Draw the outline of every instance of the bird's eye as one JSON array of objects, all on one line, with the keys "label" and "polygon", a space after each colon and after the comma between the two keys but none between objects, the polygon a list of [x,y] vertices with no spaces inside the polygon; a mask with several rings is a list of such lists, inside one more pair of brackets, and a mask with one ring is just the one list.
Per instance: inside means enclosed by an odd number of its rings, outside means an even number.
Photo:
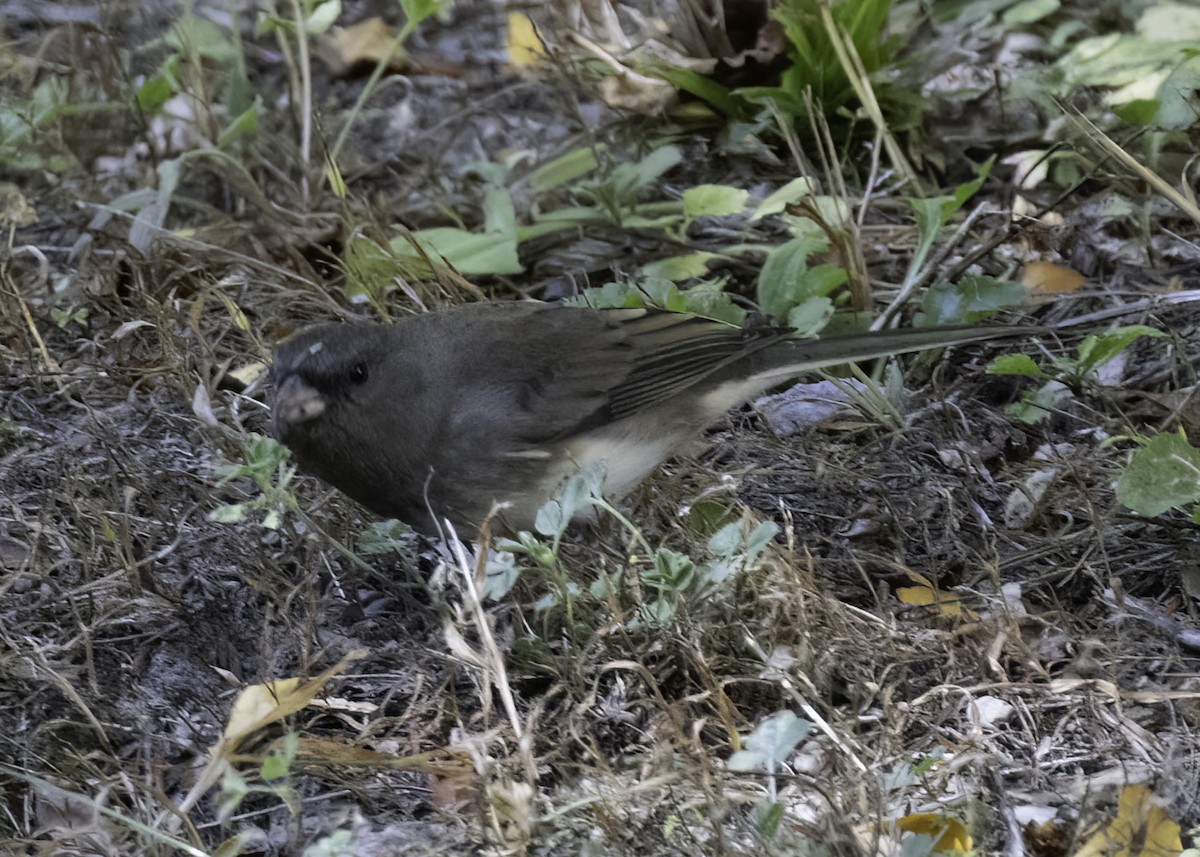
[{"label": "bird's eye", "polygon": [[365,363],[356,363],[350,370],[349,376],[351,381],[357,384],[367,381],[368,376],[368,371]]}]

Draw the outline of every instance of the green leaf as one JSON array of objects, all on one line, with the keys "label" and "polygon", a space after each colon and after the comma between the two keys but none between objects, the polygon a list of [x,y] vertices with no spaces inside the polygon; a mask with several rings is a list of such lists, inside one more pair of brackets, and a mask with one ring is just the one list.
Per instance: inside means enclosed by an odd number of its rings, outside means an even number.
[{"label": "green leaf", "polygon": [[357,549],[359,553],[369,556],[380,556],[402,550],[405,546],[405,542],[411,539],[413,532],[410,526],[396,519],[389,519],[371,523],[359,536],[357,542]]},{"label": "green leaf", "polygon": [[652,62],[644,71],[666,81],[677,89],[695,96],[706,102],[729,118],[743,115],[740,102],[732,96],[728,88],[707,77],[689,69],[676,67]]},{"label": "green leaf", "polygon": [[136,92],[135,96],[138,107],[143,113],[150,115],[156,114],[162,106],[174,93],[172,81],[167,75],[160,73],[149,77]]},{"label": "green leaf", "polygon": [[744,323],[746,312],[734,303],[730,295],[723,291],[719,283],[701,282],[683,291],[686,310],[704,317],[740,327]]},{"label": "green leaf", "polygon": [[1034,425],[1045,421],[1060,403],[1072,395],[1068,387],[1056,380],[1050,380],[1037,390],[1022,397],[1021,401],[1008,406],[1004,411],[1030,425]]},{"label": "green leaf", "polygon": [[675,613],[675,606],[673,602],[665,598],[658,598],[653,601],[640,607],[637,615],[638,623],[653,627],[665,625],[671,620]]},{"label": "green leaf", "polygon": [[1034,23],[1048,17],[1058,10],[1061,4],[1059,0],[1023,0],[1006,9],[1001,19],[1005,27],[1017,27]]},{"label": "green leaf", "polygon": [[550,500],[541,506],[535,515],[534,526],[535,531],[544,536],[555,538],[560,537],[565,530],[570,520],[569,516],[565,515],[562,505],[558,500]]},{"label": "green leaf", "polygon": [[639,191],[651,186],[663,175],[682,161],[683,156],[678,146],[666,145],[653,151],[641,160],[633,163],[623,163],[616,166],[608,178],[598,183],[580,186],[580,190],[588,190],[606,205],[614,205],[622,209],[630,209],[636,204]]},{"label": "green leaf", "polygon": [[399,0],[400,5],[406,16],[407,24],[414,25],[435,14],[439,14],[443,9],[449,5],[449,0]]},{"label": "green leaf", "polygon": [[304,21],[304,28],[307,35],[314,36],[324,34],[335,22],[342,12],[342,5],[340,0],[322,0],[312,11]]},{"label": "green leaf", "polygon": [[597,166],[597,155],[606,150],[603,143],[577,148],[540,166],[531,172],[529,177],[530,185],[535,192],[543,193],[573,181],[595,170]]},{"label": "green leaf", "polygon": [[1044,373],[1032,358],[1025,354],[1010,354],[1000,356],[992,360],[986,368],[986,373],[992,375],[1017,375],[1035,377],[1041,377]]},{"label": "green leaf", "polygon": [[1166,433],[1155,436],[1133,453],[1129,464],[1119,478],[1116,487],[1116,500],[1140,515],[1153,517],[1189,503],[1200,501],[1200,452],[1190,445],[1183,434]]},{"label": "green leaf", "polygon": [[684,312],[687,308],[686,298],[674,283],[668,280],[648,277],[640,284],[639,289],[649,300],[650,304],[673,312]]},{"label": "green leaf", "polygon": [[[451,227],[439,227],[415,232],[411,235],[434,260],[444,258],[462,273],[476,275],[521,273],[524,269],[519,261],[515,234],[500,232],[478,234]],[[390,243],[391,251],[402,257],[417,257],[417,253],[403,237],[396,237]]]},{"label": "green leaf", "polygon": [[[822,295],[809,298],[789,311],[786,320],[787,325],[795,330],[798,336],[802,337],[814,335],[822,330],[833,314],[833,303],[831,299]],[[837,269],[842,274],[844,279],[844,272]]]},{"label": "green leaf", "polygon": [[688,254],[661,259],[643,266],[642,273],[648,276],[664,279],[675,282],[702,277],[708,273],[708,262],[721,257],[718,254],[706,251],[697,251]]},{"label": "green leaf", "polygon": [[943,209],[943,215],[944,221],[948,219],[965,204],[967,200],[978,191],[989,174],[995,162],[995,155],[988,158],[984,163],[972,166],[977,178],[961,184],[956,187],[952,196],[952,206],[949,210]]},{"label": "green leaf", "polygon": [[927,326],[981,322],[999,309],[1021,305],[1029,294],[1024,286],[1016,282],[1000,280],[986,276],[965,276],[957,284],[939,283],[927,290],[922,302],[922,315],[919,320],[920,325]]},{"label": "green leaf", "polygon": [[268,781],[281,778],[287,776],[289,772],[290,760],[281,752],[274,751],[267,754],[260,766],[260,775],[263,780]]},{"label": "green leaf", "polygon": [[594,500],[603,499],[603,490],[605,470],[602,462],[572,475],[554,495],[560,501],[564,515],[570,520],[577,514],[592,505]]},{"label": "green leaf", "polygon": [[1142,336],[1160,338],[1166,335],[1163,331],[1143,325],[1130,325],[1117,328],[1103,333],[1090,335],[1084,339],[1077,349],[1077,360],[1080,374],[1087,374],[1108,363],[1136,339]]},{"label": "green leaf", "polygon": [[219,147],[224,147],[234,141],[252,136],[257,133],[259,116],[262,108],[261,96],[256,96],[252,104],[232,121],[220,134],[217,143]]},{"label": "green leaf", "polygon": [[847,272],[835,264],[825,263],[811,268],[800,276],[796,283],[798,296],[827,296],[847,281]]},{"label": "green leaf", "polygon": [[731,771],[748,771],[761,768],[774,773],[812,729],[812,724],[785,710],[766,719],[749,735],[744,739],[744,749],[733,754],[727,764]]},{"label": "green leaf", "polygon": [[767,840],[773,839],[776,835],[784,815],[784,805],[779,802],[763,800],[755,804],[754,811],[754,823],[756,831]]},{"label": "green leaf", "polygon": [[724,526],[711,536],[707,544],[708,551],[716,556],[729,557],[738,551],[742,544],[741,527],[737,521]]},{"label": "green leaf", "polygon": [[515,209],[511,195],[506,188],[494,186],[488,186],[485,191],[483,204],[484,222],[484,233],[499,233],[516,236],[516,220]]},{"label": "green leaf", "polygon": [[688,220],[700,217],[717,217],[730,216],[744,211],[750,194],[745,190],[725,185],[711,184],[701,184],[689,188],[682,193],[684,215]]},{"label": "green leaf", "polygon": [[203,58],[225,64],[236,60],[237,48],[231,36],[228,32],[209,20],[186,12],[168,32],[163,41],[175,51],[185,55],[195,54]]},{"label": "green leaf", "polygon": [[240,504],[230,504],[221,506],[211,511],[207,517],[209,521],[226,524],[238,523],[244,519],[247,511],[246,504],[238,503]]},{"label": "green leaf", "polygon": [[1156,99],[1135,99],[1125,104],[1116,106],[1113,111],[1122,121],[1135,125],[1147,125],[1154,122],[1159,113],[1161,103]]},{"label": "green leaf", "polygon": [[624,281],[608,283],[600,287],[590,287],[584,290],[582,294],[567,301],[570,305],[600,308],[640,308],[646,306],[645,296],[631,283]]},{"label": "green leaf", "polygon": [[802,291],[800,285],[802,278],[808,271],[808,258],[812,253],[826,251],[828,243],[824,235],[815,232],[791,240],[776,248],[769,254],[760,272],[757,285],[757,297],[760,310],[772,318],[783,321],[791,309],[813,295]]},{"label": "green leaf", "polygon": [[485,568],[485,578],[481,593],[483,597],[494,601],[503,598],[511,589],[519,578],[522,570],[518,565],[513,553],[502,550],[496,550],[488,559]]},{"label": "green leaf", "polygon": [[642,580],[662,590],[678,591],[686,587],[690,580],[695,567],[694,563],[688,556],[661,546],[655,553],[653,559],[653,568],[642,573]]},{"label": "green leaf", "polygon": [[749,565],[755,562],[759,554],[774,540],[781,530],[779,526],[771,521],[763,521],[756,526],[745,539],[745,563]]},{"label": "green leaf", "polygon": [[807,177],[800,177],[789,182],[766,197],[756,208],[750,218],[750,222],[754,222],[767,216],[783,212],[789,204],[793,203],[800,199],[813,194],[812,182]]},{"label": "green leaf", "polygon": [[396,280],[399,270],[397,263],[388,249],[380,246],[360,232],[356,230],[347,241],[343,255],[345,274],[343,293],[350,300],[361,295],[373,300],[380,300],[396,287]]}]

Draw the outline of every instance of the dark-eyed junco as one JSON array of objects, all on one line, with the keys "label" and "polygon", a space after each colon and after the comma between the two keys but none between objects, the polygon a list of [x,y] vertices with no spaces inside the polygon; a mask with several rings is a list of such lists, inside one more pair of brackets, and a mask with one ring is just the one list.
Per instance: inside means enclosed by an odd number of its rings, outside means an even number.
[{"label": "dark-eyed junco", "polygon": [[275,432],[302,466],[380,515],[398,518],[429,532],[443,516],[470,528],[482,522],[497,500],[511,504],[503,516],[510,526],[528,529],[538,509],[567,476],[602,459],[607,467],[607,493],[621,497],[727,410],[800,373],[844,362],[1036,332],[1036,327],[983,325],[910,329],[819,339],[798,339],[785,329],[758,327],[738,328],[692,315],[642,309],[596,309],[527,302],[481,303],[415,316],[395,324],[325,324],[303,330],[278,346],[273,369]]}]

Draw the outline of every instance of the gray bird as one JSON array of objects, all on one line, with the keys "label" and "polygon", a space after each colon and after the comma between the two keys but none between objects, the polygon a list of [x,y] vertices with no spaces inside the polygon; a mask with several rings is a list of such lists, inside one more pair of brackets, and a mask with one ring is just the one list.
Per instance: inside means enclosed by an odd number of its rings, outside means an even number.
[{"label": "gray bird", "polygon": [[845,362],[1043,331],[1043,327],[982,325],[910,329],[803,340],[786,329],[732,326],[692,315],[645,309],[596,309],[529,302],[475,303],[417,316],[392,324],[323,324],[302,331],[279,344],[272,369],[274,433],[291,449],[299,465],[377,513],[433,533],[442,516],[470,529],[480,525],[497,500],[511,504],[503,517],[512,528],[529,528],[539,507],[569,475],[602,460],[607,468],[606,494],[619,499],[728,410],[801,373]]}]

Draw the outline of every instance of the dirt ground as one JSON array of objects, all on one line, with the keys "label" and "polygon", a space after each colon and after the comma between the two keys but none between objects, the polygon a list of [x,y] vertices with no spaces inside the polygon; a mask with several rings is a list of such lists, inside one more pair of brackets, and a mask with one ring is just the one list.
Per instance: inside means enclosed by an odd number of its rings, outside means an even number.
[{"label": "dirt ground", "polygon": [[[269,428],[269,386],[245,379],[269,361],[272,342],[312,320],[378,316],[376,308],[346,299],[339,260],[350,228],[387,240],[391,226],[441,226],[478,191],[467,165],[524,150],[544,159],[589,136],[625,146],[654,126],[602,106],[586,89],[506,72],[501,7],[473,1],[422,27],[410,44],[415,68],[371,100],[346,152],[347,199],[320,191],[320,166],[304,165],[288,111],[273,111],[235,164],[198,156],[184,172],[162,232],[141,249],[114,199],[158,185],[168,153],[203,149],[176,128],[117,109],[67,114],[40,167],[0,165],[38,220],[8,231],[0,259],[0,852],[7,854],[930,854],[900,840],[921,812],[962,823],[980,853],[1072,855],[1115,817],[1128,785],[1143,785],[1191,844],[1200,830],[1200,533],[1185,510],[1141,518],[1115,502],[1112,487],[1132,447],[1113,438],[1180,427],[1200,439],[1195,396],[1200,337],[1194,304],[1147,309],[1130,317],[1169,334],[1133,344],[1102,384],[1083,385],[1047,422],[1028,426],[1004,411],[1030,383],[984,372],[997,353],[1070,354],[1088,329],[1028,343],[964,347],[907,361],[893,413],[851,403],[783,438],[774,433],[767,403],[734,412],[707,434],[704,451],[672,461],[621,507],[647,541],[704,561],[698,517],[716,510],[748,531],[769,520],[779,535],[726,579],[681,595],[666,622],[645,621],[647,555],[613,522],[571,530],[558,550],[566,581],[532,569],[500,600],[473,597],[488,546],[451,547],[379,527],[372,515],[302,473],[275,494],[246,474],[222,477]],[[1041,323],[1200,285],[1197,224],[1149,206],[1152,240],[1124,234],[1099,214],[1113,187],[1098,176],[1058,204],[1062,224],[1009,229],[1010,187],[991,182],[972,235],[944,255],[949,270],[989,240],[994,250],[973,265],[1000,276],[1034,246],[1088,275],[1083,288],[1024,308]],[[39,4],[0,1],[8,53],[25,63],[5,80],[7,99],[54,75],[90,104],[123,102],[130,78],[160,61],[151,40],[181,13],[173,4]],[[662,239],[646,231],[608,229],[522,245],[523,276],[476,278],[489,298],[559,297],[571,283],[600,284],[657,256]],[[671,193],[703,181],[771,189],[794,177],[789,162],[731,155],[720,139],[673,126],[686,160],[663,184]],[[222,745],[240,690],[276,679],[314,676],[337,666],[311,704]],[[728,759],[766,719],[784,710],[814,724],[771,770],[732,771]],[[914,238],[895,217],[867,222],[863,252],[878,283],[898,282]],[[364,84],[363,74],[333,79],[319,63],[313,93],[327,146]],[[391,315],[470,299],[472,288],[446,278],[392,291],[384,301]],[[287,63],[264,38],[247,44],[250,78],[268,105],[288,88]],[[729,290],[752,290],[754,264],[731,260]],[[718,223],[688,233],[697,248],[727,240]],[[215,747],[229,771],[196,793]],[[1155,838],[1160,817],[1145,809],[1131,838]],[[967,112],[960,120],[986,149],[994,131]],[[243,519],[224,524],[213,513],[231,503],[252,503]],[[738,226],[762,242],[782,234],[770,222]],[[282,775],[266,778],[259,766],[271,753],[287,758]],[[1098,854],[1154,853],[1117,838]],[[370,18],[385,4],[346,4],[350,19]]]}]

